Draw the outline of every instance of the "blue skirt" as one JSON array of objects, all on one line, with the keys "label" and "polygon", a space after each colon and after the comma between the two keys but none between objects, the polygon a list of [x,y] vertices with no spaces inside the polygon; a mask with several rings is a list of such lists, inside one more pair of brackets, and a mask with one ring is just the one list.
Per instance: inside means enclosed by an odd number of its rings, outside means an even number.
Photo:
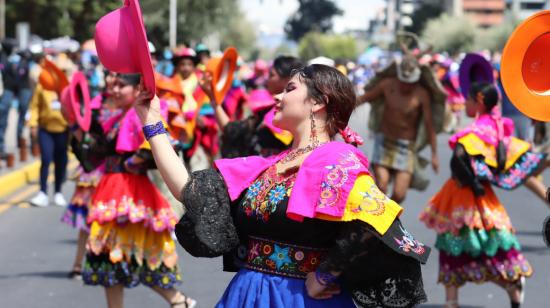
[{"label": "blue skirt", "polygon": [[291,307],[295,308],[316,307],[356,307],[353,303],[351,296],[343,291],[329,299],[323,300],[317,300],[308,296],[305,285],[305,280],[274,275],[267,274],[242,268],[235,276],[230,283],[223,296],[217,304],[216,308],[232,307],[261,307],[284,308]]}]

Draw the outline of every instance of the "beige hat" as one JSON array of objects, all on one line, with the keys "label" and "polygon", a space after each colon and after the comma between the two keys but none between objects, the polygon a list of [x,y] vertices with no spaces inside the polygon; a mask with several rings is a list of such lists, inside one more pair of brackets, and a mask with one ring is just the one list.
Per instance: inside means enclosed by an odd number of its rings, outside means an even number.
[{"label": "beige hat", "polygon": [[421,75],[421,71],[419,67],[418,61],[412,56],[405,56],[402,60],[397,63],[397,74],[398,78],[401,82],[408,83],[415,83],[419,81]]}]

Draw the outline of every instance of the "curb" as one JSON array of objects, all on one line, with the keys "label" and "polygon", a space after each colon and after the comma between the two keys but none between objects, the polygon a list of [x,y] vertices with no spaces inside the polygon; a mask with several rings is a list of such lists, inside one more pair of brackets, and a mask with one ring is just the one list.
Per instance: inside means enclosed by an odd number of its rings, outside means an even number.
[{"label": "curb", "polygon": [[19,189],[23,186],[33,181],[37,181],[39,177],[40,164],[41,164],[40,160],[37,160],[19,169],[6,174],[0,177],[0,198],[3,198]]},{"label": "curb", "polygon": [[[15,192],[25,186],[33,183],[37,183],[39,179],[40,168],[41,164],[41,160],[39,158],[34,161],[18,169],[8,173],[0,176],[0,199],[4,198]],[[79,165],[73,153],[69,153],[67,168],[68,172],[71,168],[75,168]]]}]

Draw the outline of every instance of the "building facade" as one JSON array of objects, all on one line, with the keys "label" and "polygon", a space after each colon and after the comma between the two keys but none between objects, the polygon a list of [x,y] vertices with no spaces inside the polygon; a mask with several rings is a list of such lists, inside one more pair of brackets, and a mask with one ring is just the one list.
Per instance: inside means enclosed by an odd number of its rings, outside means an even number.
[{"label": "building facade", "polygon": [[548,9],[550,8],[550,1],[544,0],[506,0],[507,9],[517,18],[522,20],[528,17],[541,10]]},{"label": "building facade", "polygon": [[504,20],[505,13],[507,8],[506,0],[445,0],[443,3],[446,12],[451,15],[456,16],[467,15],[471,17],[478,26],[485,28],[501,24]]}]

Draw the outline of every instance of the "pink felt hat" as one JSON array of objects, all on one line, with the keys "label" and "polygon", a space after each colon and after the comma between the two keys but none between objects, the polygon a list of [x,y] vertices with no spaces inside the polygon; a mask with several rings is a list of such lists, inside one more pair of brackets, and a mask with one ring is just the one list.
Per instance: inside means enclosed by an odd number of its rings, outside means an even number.
[{"label": "pink felt hat", "polygon": [[195,65],[198,63],[198,59],[194,50],[186,47],[179,50],[175,52],[172,58],[172,63],[176,66],[179,61],[185,58],[191,59]]},{"label": "pink felt hat", "polygon": [[249,95],[247,103],[251,110],[255,113],[261,110],[271,107],[275,104],[275,101],[271,94],[265,89],[257,89],[251,91]]},{"label": "pink felt hat", "polygon": [[138,0],[124,0],[124,6],[109,13],[101,18],[96,24],[95,39],[96,47],[101,63],[108,69],[115,72],[128,74],[133,73],[141,73],[145,87],[150,93],[155,93],[155,86],[154,71],[152,66],[146,33]]},{"label": "pink felt hat", "polygon": [[268,65],[265,61],[261,59],[257,59],[255,62],[254,67],[255,70],[263,71],[267,71],[268,69]]},{"label": "pink felt hat", "polygon": [[72,109],[72,107],[70,99],[70,91],[68,86],[62,90],[60,98],[60,102],[62,106],[62,111],[63,115],[68,123],[72,126],[76,121],[75,115]]},{"label": "pink felt hat", "polygon": [[91,124],[91,118],[92,112],[91,108],[90,99],[89,89],[86,77],[82,72],[78,71],[79,72],[74,73],[69,87],[70,95],[70,99],[72,107],[76,120],[77,124],[85,131],[89,131]]}]

